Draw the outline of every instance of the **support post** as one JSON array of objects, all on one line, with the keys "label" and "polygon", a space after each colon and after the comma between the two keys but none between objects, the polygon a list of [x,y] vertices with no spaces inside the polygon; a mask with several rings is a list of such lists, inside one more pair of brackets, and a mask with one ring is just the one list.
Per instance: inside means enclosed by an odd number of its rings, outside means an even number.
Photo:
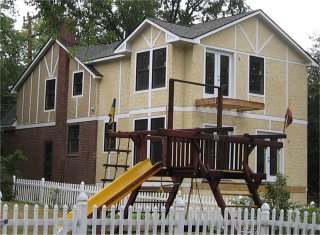
[{"label": "support post", "polygon": [[177,195],[177,197],[175,203],[175,220],[177,221],[177,225],[175,227],[174,234],[184,234],[184,225],[185,203],[182,197],[180,190]]},{"label": "support post", "polygon": [[41,180],[40,192],[39,199],[39,203],[44,204],[44,188],[45,180],[43,177]]},{"label": "support post", "polygon": [[17,176],[13,175],[13,186],[12,191],[13,197],[15,200],[16,192],[16,177]]},{"label": "support post", "polygon": [[222,127],[222,117],[223,101],[223,92],[221,86],[219,89],[218,87],[218,91],[217,106],[217,127],[220,128]]},{"label": "support post", "polygon": [[169,82],[169,89],[168,112],[168,124],[167,129],[173,129],[173,111],[174,107],[173,109],[174,101],[174,81],[176,80],[170,79]]},{"label": "support post", "polygon": [[77,234],[87,234],[87,204],[88,198],[86,194],[84,192],[84,182],[81,182],[80,191],[81,189],[80,193],[77,198],[77,219],[78,221],[76,231]]},{"label": "support post", "polygon": [[270,206],[266,203],[264,203],[261,208],[261,226],[260,233],[263,234],[269,234],[269,222],[270,210]]}]

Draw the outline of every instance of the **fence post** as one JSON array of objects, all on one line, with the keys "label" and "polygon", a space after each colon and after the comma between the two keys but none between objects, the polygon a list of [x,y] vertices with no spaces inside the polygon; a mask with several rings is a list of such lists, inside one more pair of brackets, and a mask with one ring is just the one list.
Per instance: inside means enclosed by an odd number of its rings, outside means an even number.
[{"label": "fence post", "polygon": [[77,225],[76,234],[87,234],[87,204],[88,198],[86,194],[84,192],[84,182],[81,182],[80,191],[80,193],[77,198],[77,218],[78,222]]},{"label": "fence post", "polygon": [[185,207],[185,203],[182,197],[181,191],[179,191],[177,195],[177,197],[175,203],[175,219],[177,223],[177,224],[175,227],[174,235],[175,234],[184,234],[184,227]]},{"label": "fence post", "polygon": [[17,199],[15,198],[16,194],[16,176],[15,175],[11,176],[13,177],[13,181],[12,194],[14,199]]},{"label": "fence post", "polygon": [[269,234],[269,227],[270,211],[270,206],[266,203],[264,203],[261,208],[261,226],[260,233],[263,234]]},{"label": "fence post", "polygon": [[44,188],[45,180],[43,177],[41,180],[40,188],[39,203],[44,204]]}]

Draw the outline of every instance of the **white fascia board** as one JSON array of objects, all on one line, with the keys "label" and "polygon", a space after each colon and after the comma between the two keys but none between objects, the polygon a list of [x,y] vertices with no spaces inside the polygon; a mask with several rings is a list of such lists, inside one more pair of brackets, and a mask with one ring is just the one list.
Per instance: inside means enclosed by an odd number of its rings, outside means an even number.
[{"label": "white fascia board", "polygon": [[43,55],[44,52],[47,51],[48,47],[52,44],[54,40],[51,37],[46,44],[38,54],[37,56],[28,67],[22,75],[14,86],[11,91],[11,93],[17,93],[17,90],[24,81],[26,79],[26,75],[30,73],[30,71],[39,61]]},{"label": "white fascia board", "polygon": [[[82,67],[86,69],[87,72],[91,75],[92,75],[93,78],[100,79],[102,78],[102,76],[96,75],[89,69],[87,67],[84,63],[79,60],[81,59],[78,59],[75,55],[74,58]],[[68,49],[60,42],[58,41],[60,40],[56,40],[56,41],[58,44],[60,46],[66,51],[68,52]]]},{"label": "white fascia board", "polygon": [[90,64],[100,62],[111,60],[117,59],[120,58],[125,57],[125,55],[119,54],[120,55],[116,55],[107,57],[98,58],[100,59],[90,60],[83,63],[85,64]]}]

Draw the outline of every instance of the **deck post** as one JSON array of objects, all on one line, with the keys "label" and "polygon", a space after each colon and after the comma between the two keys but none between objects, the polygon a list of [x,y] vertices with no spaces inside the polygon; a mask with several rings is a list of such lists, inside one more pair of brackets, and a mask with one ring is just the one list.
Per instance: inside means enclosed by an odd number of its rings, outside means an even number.
[{"label": "deck post", "polygon": [[222,89],[220,86],[218,89],[217,107],[217,128],[222,127],[222,117],[223,101],[223,94]]}]

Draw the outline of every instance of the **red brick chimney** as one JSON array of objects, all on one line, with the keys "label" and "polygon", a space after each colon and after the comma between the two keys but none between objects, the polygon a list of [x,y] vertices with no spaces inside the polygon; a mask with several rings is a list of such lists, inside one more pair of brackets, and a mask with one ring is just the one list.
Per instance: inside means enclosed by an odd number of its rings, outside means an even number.
[{"label": "red brick chimney", "polygon": [[61,41],[68,46],[73,46],[75,43],[75,34],[69,30],[68,26],[65,23],[61,25],[59,31],[59,40]]}]

